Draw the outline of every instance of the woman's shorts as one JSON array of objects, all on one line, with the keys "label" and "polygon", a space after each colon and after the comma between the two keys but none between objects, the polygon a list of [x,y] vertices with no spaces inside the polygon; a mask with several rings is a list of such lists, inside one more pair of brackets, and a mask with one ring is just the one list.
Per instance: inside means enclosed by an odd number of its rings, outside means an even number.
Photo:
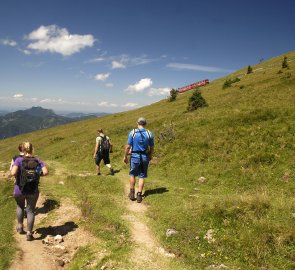
[{"label": "woman's shorts", "polygon": [[147,178],[147,173],[149,162],[150,161],[146,160],[141,161],[137,159],[132,159],[131,157],[130,164],[130,171],[129,175],[132,176],[136,177],[137,175],[140,178]]}]

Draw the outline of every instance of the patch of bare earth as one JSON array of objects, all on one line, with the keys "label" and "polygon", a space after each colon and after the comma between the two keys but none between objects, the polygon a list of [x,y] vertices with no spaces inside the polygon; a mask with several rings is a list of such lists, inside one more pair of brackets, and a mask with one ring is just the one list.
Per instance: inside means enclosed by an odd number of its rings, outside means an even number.
[{"label": "patch of bare earth", "polygon": [[[26,235],[20,235],[15,232],[15,236],[18,251],[10,270],[24,270],[28,269],[41,270],[54,270],[64,268],[72,259],[78,248],[92,243],[97,240],[92,235],[78,226],[77,224],[81,216],[81,211],[68,199],[62,200],[59,207],[54,210],[54,218],[49,217],[47,222],[46,216],[47,218],[48,213],[54,205],[44,197],[40,196],[37,204],[35,226],[34,241],[26,241]],[[55,236],[60,235],[60,237]]]},{"label": "patch of bare earth", "polygon": [[[162,248],[155,238],[144,220],[146,219],[146,213],[148,210],[148,208],[144,201],[142,203],[138,203],[135,201],[130,201],[129,198],[126,198],[126,206],[128,210],[128,215],[125,215],[123,218],[129,222],[131,228],[132,240],[134,246],[134,250],[132,251],[132,255],[130,259],[130,263],[133,269],[143,269],[147,270],[158,269],[169,269],[169,263],[174,254],[169,253]],[[127,195],[129,192],[129,183],[127,183],[125,189]]]}]

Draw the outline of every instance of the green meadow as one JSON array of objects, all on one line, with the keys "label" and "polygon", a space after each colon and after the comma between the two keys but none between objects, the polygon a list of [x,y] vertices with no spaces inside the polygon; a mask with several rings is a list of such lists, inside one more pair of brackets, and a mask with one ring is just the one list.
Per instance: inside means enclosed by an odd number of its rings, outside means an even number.
[{"label": "green meadow", "polygon": [[[123,202],[126,196],[125,185],[128,181],[128,166],[123,163],[123,151],[129,131],[136,126],[137,117],[143,116],[147,118],[148,126],[155,136],[155,154],[149,169],[149,176],[146,181],[144,202],[148,207],[145,220],[155,237],[167,251],[176,255],[168,269],[204,269],[211,265],[225,265],[231,269],[295,269],[295,173],[295,52],[290,52],[253,66],[253,73],[247,74],[247,62],[244,68],[199,88],[209,106],[192,112],[187,112],[188,99],[192,94],[192,90],[179,95],[173,103],[166,99],[143,108],[70,124],[0,140],[0,170],[8,171],[12,155],[16,154],[18,142],[31,141],[38,156],[48,164],[50,176],[41,179],[41,192],[58,202],[64,197],[68,197],[82,210],[83,218],[79,224],[101,240],[103,244],[100,248],[108,251],[108,255],[102,259],[97,270],[111,260],[114,269],[133,269],[127,262],[133,251],[130,228],[122,217],[126,212]],[[7,269],[16,251],[13,235],[15,216],[15,203],[12,196],[13,180],[0,180],[0,236],[0,269]],[[114,152],[111,156],[111,162],[116,172],[115,176],[107,176],[108,170],[102,165],[102,177],[95,176],[95,165],[92,157],[94,149],[97,128],[103,128],[106,134],[110,136],[114,145]],[[78,250],[68,269],[81,269],[85,262],[92,260],[98,247],[91,245]],[[166,236],[167,229],[175,229],[178,233],[170,238]],[[289,68],[281,68],[284,56],[288,57]],[[226,88],[222,87],[226,80],[236,81]],[[212,233],[210,240],[206,235],[210,229]],[[80,176],[87,173],[93,173],[87,176]],[[60,185],[61,179],[66,184]]]}]

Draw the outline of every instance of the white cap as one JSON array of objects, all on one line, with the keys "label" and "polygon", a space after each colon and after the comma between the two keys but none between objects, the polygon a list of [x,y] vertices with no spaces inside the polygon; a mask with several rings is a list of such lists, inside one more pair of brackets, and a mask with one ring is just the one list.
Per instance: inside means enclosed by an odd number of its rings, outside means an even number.
[{"label": "white cap", "polygon": [[147,123],[145,118],[141,117],[137,120],[137,124],[142,125],[146,125],[146,123]]}]

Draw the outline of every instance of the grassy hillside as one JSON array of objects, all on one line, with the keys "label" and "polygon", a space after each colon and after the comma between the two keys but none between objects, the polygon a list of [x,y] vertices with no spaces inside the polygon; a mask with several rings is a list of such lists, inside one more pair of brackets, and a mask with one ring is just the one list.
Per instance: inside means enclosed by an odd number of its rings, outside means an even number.
[{"label": "grassy hillside", "polygon": [[[209,106],[190,113],[186,112],[187,102],[192,92],[188,92],[178,96],[175,102],[162,101],[140,109],[70,124],[0,141],[1,154],[0,161],[0,170],[7,170],[11,158],[15,153],[19,142],[29,140],[34,144],[37,154],[48,163],[53,176],[59,166],[66,171],[64,187],[59,185],[59,177],[44,179],[41,187],[42,191],[58,200],[62,196],[69,196],[82,208],[85,219],[80,223],[106,242],[104,247],[112,254],[101,263],[110,260],[117,266],[128,257],[132,249],[129,239],[130,232],[122,216],[126,210],[122,207],[122,196],[124,196],[124,185],[116,178],[125,177],[128,182],[128,166],[122,164],[124,146],[126,142],[128,133],[135,125],[136,119],[140,116],[146,117],[149,124],[148,128],[155,134],[155,156],[150,167],[149,177],[145,185],[146,196],[143,202],[149,205],[147,221],[154,234],[164,247],[177,256],[171,269],[203,269],[208,266],[224,264],[232,269],[258,269],[263,266],[269,269],[295,269],[295,197],[294,173],[295,93],[295,52],[286,53],[289,61],[289,69],[282,69],[283,55],[252,67],[254,72],[246,75],[247,67],[226,77],[214,81],[201,89],[203,95]],[[0,266],[7,266],[14,247],[11,233],[14,216],[14,203],[11,197],[12,183],[1,181],[0,233],[6,237],[0,240],[0,252],[6,254],[0,261]],[[96,130],[101,126],[112,139],[114,146],[114,152],[111,157],[112,164],[116,170],[121,171],[114,177],[78,176],[86,172],[96,172],[92,156],[95,144]],[[74,261],[71,265],[72,269],[79,269],[84,260],[91,260],[93,253],[90,247],[79,251]],[[226,79],[241,79],[228,88],[221,89]],[[173,237],[165,237],[167,228],[174,228],[178,233]],[[213,241],[208,241],[205,236],[208,230],[212,230]],[[198,181],[201,176],[206,178],[205,182]],[[104,166],[103,173],[108,172]]]}]

